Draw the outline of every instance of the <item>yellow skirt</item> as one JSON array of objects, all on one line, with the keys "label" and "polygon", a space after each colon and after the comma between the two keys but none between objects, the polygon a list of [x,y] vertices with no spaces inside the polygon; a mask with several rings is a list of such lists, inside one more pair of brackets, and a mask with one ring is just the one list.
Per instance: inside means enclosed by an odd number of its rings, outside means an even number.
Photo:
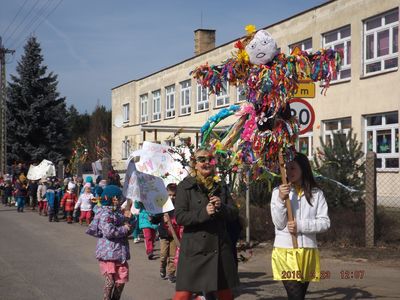
[{"label": "yellow skirt", "polygon": [[320,279],[320,259],[319,250],[315,248],[299,248],[295,249],[289,248],[274,248],[272,252],[272,262],[273,280],[284,280],[309,281],[318,282]]}]

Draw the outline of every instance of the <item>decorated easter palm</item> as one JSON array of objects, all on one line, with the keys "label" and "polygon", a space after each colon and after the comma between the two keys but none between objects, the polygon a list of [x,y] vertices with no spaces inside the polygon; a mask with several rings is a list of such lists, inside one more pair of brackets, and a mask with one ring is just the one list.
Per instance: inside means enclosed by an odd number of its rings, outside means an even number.
[{"label": "decorated easter palm", "polygon": [[[253,168],[255,176],[260,173],[260,169],[275,171],[279,170],[278,155],[282,150],[287,160],[292,158],[295,151],[294,147],[298,136],[299,128],[297,119],[291,116],[288,100],[296,93],[299,80],[323,81],[323,93],[329,85],[330,79],[335,76],[341,61],[342,54],[332,49],[322,49],[312,53],[308,53],[297,48],[288,56],[279,52],[276,43],[267,31],[261,30],[257,32],[253,25],[246,26],[247,36],[242,40],[237,41],[234,46],[237,50],[231,57],[219,65],[202,65],[194,69],[191,73],[201,86],[209,88],[210,93],[220,94],[225,82],[235,86],[241,86],[243,95],[247,98],[247,103],[240,106],[233,106],[222,110],[216,115],[211,117],[202,128],[202,147],[209,146],[220,151],[229,151],[231,159],[231,166],[239,167],[246,164]],[[223,136],[213,135],[213,128],[221,121],[234,114],[239,118]]]}]

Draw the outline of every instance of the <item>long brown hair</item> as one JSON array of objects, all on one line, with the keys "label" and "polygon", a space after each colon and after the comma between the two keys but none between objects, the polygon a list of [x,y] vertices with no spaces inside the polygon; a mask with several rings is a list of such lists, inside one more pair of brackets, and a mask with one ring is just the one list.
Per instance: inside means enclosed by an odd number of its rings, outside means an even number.
[{"label": "long brown hair", "polygon": [[301,181],[301,185],[303,189],[307,202],[312,206],[311,202],[312,194],[312,189],[314,188],[318,188],[318,185],[315,180],[312,171],[311,166],[308,159],[304,154],[298,152],[297,151],[293,160],[294,161],[298,164],[302,172]]}]

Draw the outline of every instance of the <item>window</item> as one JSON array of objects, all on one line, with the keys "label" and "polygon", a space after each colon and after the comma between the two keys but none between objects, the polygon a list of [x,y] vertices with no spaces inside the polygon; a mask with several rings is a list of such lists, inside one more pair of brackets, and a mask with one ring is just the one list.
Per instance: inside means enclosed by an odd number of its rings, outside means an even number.
[{"label": "window", "polygon": [[399,129],[398,112],[391,112],[383,114],[366,116],[365,119],[365,152],[369,151],[373,151],[377,153],[377,168],[383,170],[399,170]]},{"label": "window", "polygon": [[313,159],[313,131],[310,131],[306,133],[301,135],[300,134],[296,147],[298,152],[299,152],[305,155],[311,160]]},{"label": "window", "polygon": [[157,121],[161,119],[161,91],[159,90],[152,92],[153,99],[153,103],[152,110],[153,110],[152,119],[153,121]]},{"label": "window", "polygon": [[198,84],[197,87],[197,110],[198,112],[208,110],[209,108],[209,99],[208,88],[205,88]]},{"label": "window", "polygon": [[328,120],[323,122],[323,140],[326,145],[332,145],[333,141],[333,134],[336,133],[340,133],[344,135],[344,137],[347,137],[351,129],[351,118],[342,118],[344,119]]},{"label": "window", "polygon": [[175,140],[165,140],[165,145],[171,147],[175,147]]},{"label": "window", "polygon": [[296,47],[300,48],[300,50],[310,52],[312,51],[312,39],[310,38],[293,44],[289,46],[289,53],[293,53],[292,52],[295,48]]},{"label": "window", "polygon": [[148,122],[148,95],[146,94],[140,96],[140,122],[143,123]]},{"label": "window", "polygon": [[243,85],[239,85],[237,88],[237,95],[236,102],[242,102],[247,100],[246,95],[245,96],[244,91],[245,93]]},{"label": "window", "polygon": [[186,80],[188,81],[181,82],[181,90],[180,109],[180,115],[186,115],[191,113],[191,82],[190,80]]},{"label": "window", "polygon": [[165,118],[173,118],[175,115],[175,85],[172,85],[165,88],[166,102],[166,107]]},{"label": "window", "polygon": [[129,122],[129,103],[125,103],[127,104],[123,104],[122,108],[123,112],[123,122]]},{"label": "window", "polygon": [[323,35],[323,48],[330,48],[336,50],[343,50],[343,58],[340,70],[335,78],[332,78],[333,81],[337,80],[337,81],[345,79],[349,79],[351,76],[351,29],[350,26],[348,26],[332,31]]},{"label": "window", "polygon": [[364,23],[364,75],[378,73],[387,70],[393,70],[398,68],[398,26],[399,24],[398,9],[393,10],[367,20]]},{"label": "window", "polygon": [[130,153],[130,140],[129,142],[128,137],[124,137],[126,138],[122,141],[122,159],[127,159],[129,157]]},{"label": "window", "polygon": [[215,108],[224,106],[229,105],[229,85],[226,80],[225,82],[222,82],[220,93],[217,96],[216,94],[215,103]]}]

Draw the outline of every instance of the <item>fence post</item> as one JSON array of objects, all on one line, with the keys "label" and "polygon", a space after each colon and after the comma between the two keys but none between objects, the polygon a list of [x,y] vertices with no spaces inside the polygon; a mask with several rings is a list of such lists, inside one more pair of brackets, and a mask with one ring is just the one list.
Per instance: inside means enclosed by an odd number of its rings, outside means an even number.
[{"label": "fence post", "polygon": [[377,204],[377,197],[376,174],[376,156],[375,152],[369,151],[366,156],[365,173],[366,171],[365,184],[365,232],[365,237],[366,247],[375,247],[375,227]]}]

